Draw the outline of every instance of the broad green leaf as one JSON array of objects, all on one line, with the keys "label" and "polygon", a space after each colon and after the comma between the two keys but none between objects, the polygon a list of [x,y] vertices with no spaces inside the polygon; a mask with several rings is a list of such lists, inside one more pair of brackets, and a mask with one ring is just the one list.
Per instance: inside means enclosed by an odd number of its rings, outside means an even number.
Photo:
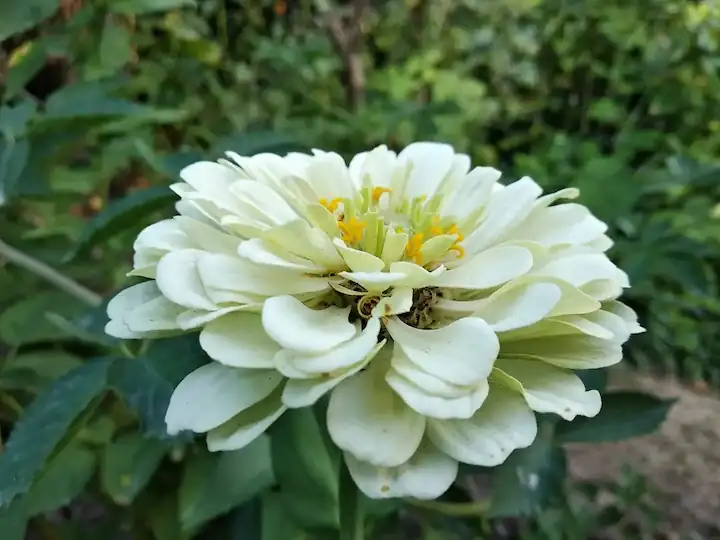
[{"label": "broad green leaf", "polygon": [[138,221],[152,213],[166,207],[169,207],[176,197],[167,187],[158,186],[134,192],[121,199],[111,202],[87,225],[83,233],[77,242],[76,248],[65,259],[70,260],[95,245],[129,228],[137,226]]},{"label": "broad green leaf", "polygon": [[26,540],[26,533],[28,518],[21,500],[17,499],[11,504],[4,508],[0,508],[0,528],[3,540]]},{"label": "broad green leaf", "polygon": [[96,459],[94,453],[80,443],[73,443],[64,448],[47,463],[25,497],[24,505],[28,516],[32,516],[54,510],[69,503],[81,494],[94,472]]},{"label": "broad green leaf", "polygon": [[154,439],[144,438],[138,435],[128,435],[117,440],[106,446],[103,455],[101,471],[101,482],[104,490],[118,505],[129,505],[139,493],[147,484],[162,460],[169,448],[168,443]]},{"label": "broad green leaf", "polygon": [[10,98],[14,97],[23,90],[30,81],[42,68],[45,64],[47,52],[42,39],[27,43],[27,49],[21,57],[10,67],[5,84],[6,98]]},{"label": "broad green leaf", "polygon": [[249,500],[271,485],[274,481],[270,453],[270,444],[267,436],[263,435],[244,448],[233,451],[212,454],[204,450],[189,457],[186,462],[180,487],[180,517],[183,530],[188,531],[193,530],[209,520],[225,513]]},{"label": "broad green leaf", "polygon": [[112,19],[108,18],[105,23],[99,46],[99,69],[94,72],[95,75],[106,76],[115,74],[125,66],[133,58],[132,38],[128,30]]},{"label": "broad green leaf", "polygon": [[288,516],[283,497],[277,493],[265,493],[262,498],[262,540],[311,540],[312,537],[307,533],[292,519]]},{"label": "broad green leaf", "polygon": [[64,119],[101,117],[139,114],[146,111],[148,107],[124,99],[112,97],[111,93],[117,90],[119,82],[115,79],[109,80],[76,83],[62,88],[51,95],[46,103],[44,121]]},{"label": "broad green leaf", "polygon": [[0,139],[0,207],[6,199],[9,199],[17,194],[19,180],[27,166],[30,153],[30,145],[26,139],[21,139],[16,141]]},{"label": "broad green leaf", "polygon": [[603,402],[601,412],[595,418],[579,418],[571,422],[559,422],[556,429],[556,437],[559,442],[613,442],[654,432],[664,421],[675,400],[664,400],[647,394],[636,392],[614,392],[603,395]]},{"label": "broad green leaf", "polygon": [[549,433],[543,431],[529,448],[514,451],[504,463],[492,469],[492,491],[490,517],[505,517],[529,515],[546,505],[561,490],[566,471],[566,457],[563,449],[555,446]]},{"label": "broad green leaf", "polygon": [[24,100],[17,105],[12,107],[4,106],[0,108],[0,131],[5,138],[14,139],[24,135],[28,124],[35,114],[37,110],[37,104],[29,100]]},{"label": "broad green leaf", "polygon": [[[263,540],[262,533],[262,528],[264,527],[262,514],[263,510],[260,497],[256,497],[231,511],[221,518],[213,522],[212,526],[204,529],[202,535],[204,540]],[[287,521],[287,515],[283,518]],[[269,494],[266,490],[265,495]],[[290,538],[287,540],[294,540]]]},{"label": "broad green leaf", "polygon": [[276,477],[280,488],[279,493],[287,510],[296,521],[306,527],[338,527],[338,483],[340,462],[338,453],[326,440],[320,424],[317,420],[311,408],[288,410],[273,426],[271,439],[273,463]]},{"label": "broad green leaf", "polygon": [[249,132],[231,135],[222,138],[215,144],[215,153],[219,154],[223,154],[227,151],[232,151],[242,156],[251,156],[259,153],[270,152],[281,154],[291,151],[302,151],[307,149],[295,140],[296,139],[288,135],[271,132],[260,131],[258,132]]},{"label": "broad green leaf", "polygon": [[642,187],[630,171],[625,163],[617,159],[608,157],[590,159],[577,174],[576,186],[581,192],[579,201],[590,208],[599,218],[607,222],[612,223],[630,214],[640,196]]},{"label": "broad green leaf", "polygon": [[5,365],[0,373],[0,380],[14,371],[19,370],[26,370],[32,372],[42,379],[51,380],[55,379],[78,367],[82,364],[82,360],[76,355],[57,349],[51,349],[47,350],[37,350],[30,352],[22,353],[14,357]]},{"label": "broad green leaf", "polygon": [[583,382],[587,390],[597,390],[601,393],[603,393],[607,384],[607,379],[608,377],[606,369],[592,369],[588,370],[581,370],[574,372]]},{"label": "broad green leaf", "polygon": [[147,504],[140,508],[146,508],[146,520],[156,540],[185,540],[190,536],[182,532],[178,512],[178,496],[177,491],[165,491],[161,493],[150,493],[146,495]]},{"label": "broad green leaf", "polygon": [[145,434],[157,438],[171,438],[166,432],[164,418],[172,393],[181,380],[188,374],[209,361],[198,343],[197,334],[154,341],[148,350],[141,358],[118,360],[112,367],[110,374],[110,384],[119,394],[130,408],[138,414]]},{"label": "broad green leaf", "polygon": [[165,11],[183,7],[196,7],[196,0],[116,0],[109,5],[110,10],[117,13],[138,14],[149,13],[159,11]]},{"label": "broad green leaf", "polygon": [[68,334],[48,320],[48,314],[56,313],[67,317],[71,317],[80,312],[85,306],[80,300],[59,291],[47,291],[23,299],[6,309],[0,316],[0,339],[13,346],[65,338]]},{"label": "broad green leaf", "polygon": [[53,452],[61,450],[62,444],[73,424],[94,399],[105,390],[108,369],[114,360],[110,357],[93,360],[70,372],[56,381],[28,407],[21,419],[14,427],[4,451],[0,456],[0,507],[7,505],[18,495],[27,492],[37,475]]},{"label": "broad green leaf", "polygon": [[51,16],[59,9],[59,3],[55,0],[25,0],[21,2],[4,1],[0,3],[0,41],[4,41],[9,37],[29,29],[35,26]]}]

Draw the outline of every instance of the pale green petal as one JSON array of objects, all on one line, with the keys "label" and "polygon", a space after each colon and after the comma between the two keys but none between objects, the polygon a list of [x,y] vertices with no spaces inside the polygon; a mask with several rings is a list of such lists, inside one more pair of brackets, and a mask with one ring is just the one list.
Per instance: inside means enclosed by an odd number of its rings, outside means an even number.
[{"label": "pale green petal", "polygon": [[621,361],[622,357],[621,345],[614,340],[607,340],[585,335],[574,334],[532,338],[507,342],[503,342],[501,357],[513,356],[540,360],[561,367],[575,370],[601,368],[613,365]]},{"label": "pale green petal", "polygon": [[467,289],[486,289],[498,286],[524,274],[532,268],[533,262],[532,253],[523,247],[510,245],[501,245],[480,252],[470,258],[461,260],[457,267],[446,272],[435,281],[435,285],[443,287]]},{"label": "pale green petal", "polygon": [[200,344],[204,351],[213,359],[227,366],[246,368],[274,368],[274,355],[280,350],[280,346],[267,335],[263,328],[260,313],[248,313],[234,312],[212,321],[200,332]]}]

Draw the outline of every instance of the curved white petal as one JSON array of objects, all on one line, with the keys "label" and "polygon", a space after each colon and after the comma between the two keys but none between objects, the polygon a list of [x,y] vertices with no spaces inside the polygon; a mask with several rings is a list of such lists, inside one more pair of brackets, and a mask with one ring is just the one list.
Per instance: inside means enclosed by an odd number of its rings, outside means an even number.
[{"label": "curved white petal", "polygon": [[507,342],[503,341],[502,356],[512,356],[539,360],[556,366],[575,370],[580,369],[591,369],[607,367],[620,362],[622,358],[622,351],[621,344],[612,339],[608,340],[586,335],[569,334],[566,335],[545,336]]},{"label": "curved white petal", "polygon": [[211,310],[216,308],[215,304],[208,296],[203,284],[198,267],[200,261],[207,253],[199,250],[181,250],[171,252],[164,256],[158,264],[156,282],[158,287],[164,296],[175,303],[188,308]]},{"label": "curved white petal", "polygon": [[601,408],[601,398],[599,393],[595,390],[586,391],[583,382],[572,372],[535,360],[527,360],[511,358],[502,358],[498,362],[491,378],[492,382],[502,385],[523,394],[529,407],[540,413],[555,413],[567,420],[572,420],[578,415],[590,417],[597,415]]},{"label": "curved white petal", "polygon": [[365,272],[370,273],[383,271],[386,263],[381,259],[369,253],[348,247],[340,238],[334,238],[334,244],[343,258],[345,262],[352,272]]},{"label": "curved white petal", "polygon": [[359,459],[378,466],[395,466],[404,463],[415,453],[422,438],[425,428],[425,418],[405,405],[383,380],[382,369],[375,368],[371,365],[369,369],[343,381],[332,393],[327,412],[327,424],[330,436],[336,445]]},{"label": "curved white petal", "polygon": [[435,286],[439,278],[446,270],[445,266],[440,266],[429,272],[425,268],[410,262],[402,261],[391,264],[389,269],[391,273],[397,274],[401,274],[405,277],[397,284],[404,287],[419,288],[430,286]]},{"label": "curved white petal", "polygon": [[242,239],[229,234],[200,220],[181,215],[174,218],[174,220],[187,237],[191,239],[195,247],[199,247],[206,251],[229,254],[227,255],[235,254]]},{"label": "curved white petal", "polygon": [[276,296],[265,301],[262,313],[262,320],[263,326],[268,335],[283,347],[301,352],[312,353],[325,352],[354,337],[357,331],[356,327],[348,321],[349,308],[339,308],[331,307],[319,310],[310,309],[297,299],[290,296]]},{"label": "curved white petal", "polygon": [[264,241],[258,238],[254,238],[245,241],[240,244],[237,250],[238,255],[256,264],[288,269],[300,272],[321,274],[327,272],[327,268],[315,264],[311,261],[294,256],[289,255],[284,257],[275,253],[267,247]]},{"label": "curved white petal", "polygon": [[200,344],[204,351],[213,359],[227,366],[243,368],[274,368],[273,358],[280,349],[279,345],[266,334],[262,325],[261,314],[254,313],[233,312],[212,321],[207,324],[200,334]]},{"label": "curved white petal", "polygon": [[411,459],[398,467],[378,467],[358,459],[349,453],[345,452],[345,460],[351,475],[353,479],[362,492],[369,497],[375,499],[409,497],[417,499],[436,499],[448,490],[457,477],[458,467],[458,462],[435,448],[432,444],[425,441]]},{"label": "curved white petal", "polygon": [[395,286],[402,284],[404,287],[405,274],[394,272],[375,272],[371,273],[365,272],[340,272],[339,275],[344,278],[360,285],[368,291],[378,293],[383,292],[389,288]]},{"label": "curved white petal", "polygon": [[176,321],[179,314],[183,312],[184,308],[173,303],[164,297],[161,296],[147,302],[125,314],[124,321],[128,328],[133,332],[146,332],[170,330],[177,330],[179,327]]},{"label": "curved white petal", "polygon": [[549,207],[536,208],[531,214],[509,237],[515,240],[529,240],[548,246],[564,244],[579,245],[596,240],[607,231],[607,225],[592,215],[588,208],[578,204],[572,203]]},{"label": "curved white petal", "polygon": [[396,318],[391,318],[386,323],[386,327],[398,346],[403,350],[409,360],[417,365],[424,371],[448,382],[461,385],[471,385],[487,378],[499,350],[498,339],[488,324],[477,318],[463,318],[437,330],[422,330],[408,326]]},{"label": "curved white petal", "polygon": [[467,260],[462,260],[460,264],[437,278],[434,284],[441,287],[471,289],[485,289],[495,287],[524,274],[533,267],[533,256],[529,250],[521,246],[501,245],[480,252]]},{"label": "curved white petal", "polygon": [[205,310],[186,309],[179,314],[176,321],[180,329],[187,330],[202,327],[214,320],[227,314],[239,311],[244,311],[258,314],[261,310],[261,304],[249,304],[247,305],[236,305],[209,311]]},{"label": "curved white petal", "polygon": [[529,326],[548,316],[560,300],[563,291],[556,284],[544,282],[530,282],[519,286],[504,288],[491,295],[473,315],[481,318],[489,324],[495,332],[505,332]]},{"label": "curved white petal", "polygon": [[413,292],[412,288],[395,287],[389,297],[382,297],[373,309],[372,314],[373,317],[388,317],[392,315],[403,314],[411,310],[413,299]]},{"label": "curved white petal", "polygon": [[637,315],[630,307],[618,301],[603,302],[603,309],[622,318],[630,328],[632,334],[642,333],[646,330],[639,324]]},{"label": "curved white petal", "polygon": [[438,449],[461,462],[486,467],[496,466],[504,462],[513,450],[528,447],[534,440],[537,434],[537,425],[534,413],[530,409],[521,395],[497,385],[493,385],[489,395],[480,409],[468,420],[429,420],[428,425],[428,436]]},{"label": "curved white petal", "polygon": [[453,165],[454,153],[452,146],[445,144],[429,142],[417,142],[407,146],[398,154],[398,160],[410,164],[410,170],[405,193],[407,198],[411,200],[416,197],[425,196],[431,199],[440,183],[450,171]]},{"label": "curved white petal", "polygon": [[218,363],[212,362],[193,371],[183,379],[172,394],[165,418],[168,433],[175,434],[183,430],[189,430],[200,433],[219,426],[237,414],[267,397],[282,382],[282,376],[274,370],[248,370],[227,367]]},{"label": "curved white petal", "polygon": [[243,448],[263,434],[287,409],[281,402],[279,392],[275,391],[263,400],[238,414],[220,426],[209,431],[206,439],[208,450],[212,452],[217,451],[229,451]]}]

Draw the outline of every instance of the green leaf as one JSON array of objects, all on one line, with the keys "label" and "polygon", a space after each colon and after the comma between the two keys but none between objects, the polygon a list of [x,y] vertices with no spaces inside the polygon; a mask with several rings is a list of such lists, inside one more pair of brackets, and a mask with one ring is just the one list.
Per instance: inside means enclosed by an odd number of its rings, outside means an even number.
[{"label": "green leaf", "polygon": [[613,223],[618,219],[629,215],[640,197],[642,187],[631,172],[626,163],[616,158],[610,157],[598,157],[588,161],[577,174],[576,187],[581,191],[580,202],[588,206],[596,216],[607,222]]},{"label": "green leaf", "polygon": [[14,97],[21,92],[24,88],[43,67],[46,61],[47,51],[42,39],[29,43],[29,48],[21,58],[10,69],[7,75],[5,86],[5,97],[8,99]]},{"label": "green leaf", "polygon": [[37,110],[37,105],[30,100],[26,100],[13,107],[4,106],[0,108],[0,130],[5,137],[14,139],[25,135],[28,124],[35,114]]},{"label": "green leaf", "polygon": [[120,71],[133,58],[133,52],[130,33],[127,29],[111,18],[107,18],[105,22],[100,40],[96,61],[85,65],[87,79],[95,79],[113,75]]},{"label": "green leaf", "polygon": [[79,443],[73,443],[61,450],[43,469],[39,474],[38,480],[34,483],[25,497],[25,506],[28,517],[54,510],[69,503],[81,494],[94,472],[96,458],[93,452]]},{"label": "green leaf", "polygon": [[46,103],[45,115],[41,118],[45,121],[51,120],[101,117],[140,114],[148,110],[146,106],[120,98],[111,97],[109,94],[117,89],[120,81],[114,79],[100,81],[82,82],[63,87],[51,95]]},{"label": "green leaf", "polygon": [[135,14],[140,14],[170,10],[183,7],[196,7],[196,0],[116,0],[109,5],[110,11],[118,13]]},{"label": "green leaf", "polygon": [[154,341],[146,354],[139,358],[120,360],[113,365],[109,376],[110,384],[120,395],[129,407],[138,414],[145,434],[153,437],[166,439],[173,438],[167,434],[164,419],[172,393],[181,380],[188,374],[209,361],[200,347],[197,335],[193,334],[185,336]]},{"label": "green leaf", "polygon": [[51,16],[59,9],[59,3],[55,0],[26,0],[22,2],[4,2],[0,3],[0,41],[29,29],[35,26]]},{"label": "green leaf", "polygon": [[23,299],[9,307],[0,316],[0,339],[13,346],[65,338],[67,334],[48,319],[47,315],[53,313],[68,317],[71,317],[80,312],[85,306],[80,300],[59,291],[47,291]]},{"label": "green leaf", "polygon": [[169,445],[165,442],[154,439],[143,438],[138,435],[130,435],[119,439],[106,447],[103,456],[101,471],[101,481],[104,491],[119,505],[129,505],[147,484],[169,449]]},{"label": "green leaf", "polygon": [[94,399],[104,391],[109,367],[115,359],[109,358],[103,358],[90,361],[79,368],[72,371],[56,381],[28,407],[21,419],[15,426],[3,453],[0,457],[0,507],[7,505],[19,494],[27,492],[37,475],[53,452],[59,447],[73,424]]},{"label": "green leaf", "polygon": [[183,530],[187,531],[192,530],[211,519],[227,512],[252,498],[271,485],[274,481],[270,453],[269,437],[263,435],[244,448],[234,451],[212,454],[204,450],[190,457],[186,463],[180,487],[180,517]]},{"label": "green leaf", "polygon": [[6,508],[0,508],[0,529],[3,535],[3,540],[26,540],[26,532],[28,519],[22,502],[18,499]]},{"label": "green leaf", "polygon": [[272,448],[273,465],[285,508],[295,521],[307,527],[325,527],[336,528],[338,524],[338,482],[340,466],[339,454],[327,441],[320,425],[311,408],[288,410],[273,426],[271,442]]},{"label": "green leaf", "polygon": [[260,132],[248,132],[230,135],[222,138],[216,143],[214,150],[216,154],[223,154],[227,151],[232,151],[237,153],[242,156],[251,156],[260,153],[267,152],[271,152],[280,154],[292,151],[302,151],[307,149],[295,140],[295,138],[288,135],[272,132],[258,131]]},{"label": "green leaf", "polygon": [[261,540],[310,540],[311,538],[293,519],[289,519],[287,515],[287,510],[284,505],[284,501],[281,495],[277,493],[266,493],[262,498],[262,523],[261,527],[262,533]]},{"label": "green leaf", "polygon": [[566,457],[563,449],[554,445],[549,432],[542,432],[529,448],[514,451],[504,463],[492,469],[492,496],[489,516],[494,518],[529,515],[548,503],[551,498],[557,495],[562,486],[566,470]]},{"label": "green leaf", "polygon": [[176,197],[170,189],[158,186],[134,192],[121,199],[111,202],[88,224],[77,242],[75,249],[67,255],[66,261],[70,260],[92,247],[129,228],[137,226],[138,222],[153,212],[169,206]]},{"label": "green leaf", "polygon": [[8,372],[19,369],[24,369],[32,371],[43,378],[50,379],[56,379],[81,365],[82,361],[78,356],[61,350],[53,349],[49,350],[38,350],[20,354],[12,358],[5,366],[2,372],[3,377]]},{"label": "green leaf", "polygon": [[18,182],[27,166],[30,153],[30,147],[27,139],[21,139],[16,141],[12,141],[0,139],[0,207],[6,198],[8,199],[16,195],[17,191]]},{"label": "green leaf", "polygon": [[557,424],[556,434],[558,442],[613,442],[654,432],[664,420],[675,400],[665,400],[639,392],[614,392],[604,394],[602,408],[599,414],[593,418],[579,418],[571,422]]}]

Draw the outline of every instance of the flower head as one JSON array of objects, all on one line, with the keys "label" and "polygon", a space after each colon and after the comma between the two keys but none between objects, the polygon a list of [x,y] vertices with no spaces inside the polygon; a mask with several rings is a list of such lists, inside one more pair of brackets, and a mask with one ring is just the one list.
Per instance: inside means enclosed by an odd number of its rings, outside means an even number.
[{"label": "flower head", "polygon": [[288,408],[308,407],[328,393],[327,427],[359,487],[370,497],[436,498],[452,484],[460,462],[491,467],[504,461],[514,449],[529,446],[537,434],[534,412],[556,413],[567,420],[597,414],[601,405],[599,393],[587,390],[572,370],[607,367],[621,360],[621,346],[632,333],[642,331],[633,312],[616,300],[629,280],[603,253],[613,244],[605,234],[607,227],[580,204],[562,202],[579,194],[574,188],[546,195],[530,177],[502,186],[499,171],[489,167],[471,168],[470,159],[444,144],[416,142],[397,154],[382,146],[354,157],[348,166],[336,153],[240,156],[229,152],[227,161],[194,163],[180,173],[184,182],[171,186],[179,196],[177,217],[151,225],[136,238],[133,274],[150,280],[122,291],[109,305],[108,333],[123,338],[152,337],[199,329],[200,344],[213,361],[188,375],[175,390],[166,417],[168,430],[206,433],[209,450],[239,449],[261,434]]}]

